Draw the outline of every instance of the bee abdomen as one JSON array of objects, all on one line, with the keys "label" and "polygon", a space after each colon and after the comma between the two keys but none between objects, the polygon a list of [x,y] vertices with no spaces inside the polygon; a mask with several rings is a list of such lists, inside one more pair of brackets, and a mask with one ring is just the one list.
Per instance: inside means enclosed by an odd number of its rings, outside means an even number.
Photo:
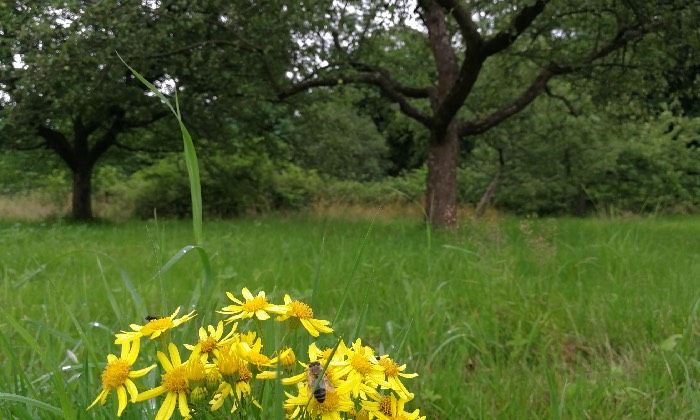
[{"label": "bee abdomen", "polygon": [[326,395],[326,389],[325,389],[321,387],[317,387],[313,392],[313,395],[317,402],[322,403],[325,401]]}]

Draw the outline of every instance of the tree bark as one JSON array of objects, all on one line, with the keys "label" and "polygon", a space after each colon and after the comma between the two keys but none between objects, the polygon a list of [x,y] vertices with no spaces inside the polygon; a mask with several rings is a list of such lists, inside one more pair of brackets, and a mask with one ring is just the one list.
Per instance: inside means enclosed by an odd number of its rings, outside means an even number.
[{"label": "tree bark", "polygon": [[442,136],[435,132],[431,133],[429,146],[428,169],[426,184],[426,201],[425,205],[428,220],[433,227],[454,227],[457,217],[457,168],[458,144],[457,125],[454,123],[449,125],[447,129]]},{"label": "tree bark", "polygon": [[93,165],[88,162],[81,162],[72,172],[73,179],[72,188],[72,205],[71,216],[74,220],[83,221],[89,221],[93,219],[92,202],[92,179]]}]

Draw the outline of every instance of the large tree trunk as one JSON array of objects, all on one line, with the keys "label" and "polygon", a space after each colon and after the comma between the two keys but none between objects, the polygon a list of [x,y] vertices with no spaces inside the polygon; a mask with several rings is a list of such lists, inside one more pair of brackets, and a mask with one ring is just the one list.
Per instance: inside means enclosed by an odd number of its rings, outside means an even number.
[{"label": "large tree trunk", "polygon": [[452,122],[440,139],[436,133],[432,132],[429,145],[428,168],[426,191],[426,209],[428,221],[435,227],[454,227],[457,217],[457,173],[458,139],[456,124]]},{"label": "large tree trunk", "polygon": [[73,170],[72,199],[72,206],[71,215],[74,220],[85,221],[93,220],[92,203],[92,179],[93,165],[87,162],[82,162]]}]

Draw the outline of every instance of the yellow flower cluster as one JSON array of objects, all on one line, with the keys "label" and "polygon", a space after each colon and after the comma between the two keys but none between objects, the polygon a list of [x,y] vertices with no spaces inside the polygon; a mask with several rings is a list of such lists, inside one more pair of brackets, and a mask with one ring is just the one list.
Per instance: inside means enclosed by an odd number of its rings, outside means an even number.
[{"label": "yellow flower cluster", "polygon": [[[265,380],[279,379],[282,384],[296,387],[295,393],[287,392],[283,405],[287,418],[304,418],[329,420],[354,419],[406,420],[425,419],[419,416],[419,410],[404,412],[404,405],[414,397],[401,382],[401,378],[412,378],[418,375],[404,373],[405,365],[400,366],[386,355],[380,356],[358,339],[349,347],[340,339],[334,348],[319,349],[314,342],[308,347],[309,363],[298,362],[292,348],[282,346],[289,333],[282,339],[281,348],[273,352],[263,351],[263,338],[256,331],[238,332],[236,320],[254,319],[264,321],[276,315],[275,321],[286,322],[290,331],[301,326],[313,337],[333,332],[328,321],[314,319],[311,307],[284,295],[284,305],[271,305],[262,291],[255,296],[244,287],[241,301],[229,292],[227,296],[235,303],[218,310],[220,314],[229,315],[227,319],[200,329],[197,343],[183,345],[191,352],[186,360],[182,359],[177,346],[169,340],[170,330],[195,317],[194,311],[177,319],[180,307],[169,317],[148,317],[145,325],[130,325],[132,331],[117,333],[115,343],[122,346],[120,357],[110,354],[101,376],[102,389],[88,410],[99,402],[104,405],[111,390],[116,390],[118,402],[117,416],[121,416],[129,401],[135,403],[166,395],[155,416],[157,420],[170,419],[176,408],[184,419],[201,418],[209,411],[226,410],[244,415],[253,410],[263,410],[261,403]],[[159,386],[141,393],[132,379],[143,376],[155,368],[155,364],[139,370],[131,370],[138,358],[141,340],[144,336],[161,344],[163,349],[156,354],[162,369]],[[233,324],[226,333],[224,325]]]}]

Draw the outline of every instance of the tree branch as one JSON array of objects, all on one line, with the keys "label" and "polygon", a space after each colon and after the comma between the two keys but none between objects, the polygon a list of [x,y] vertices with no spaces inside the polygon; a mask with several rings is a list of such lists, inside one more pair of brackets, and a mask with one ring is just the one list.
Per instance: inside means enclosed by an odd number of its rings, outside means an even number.
[{"label": "tree branch", "polygon": [[573,105],[565,96],[554,93],[548,86],[545,86],[544,91],[549,97],[559,100],[564,103],[570,114],[575,117],[579,115],[579,113]]},{"label": "tree branch", "polygon": [[515,41],[533,22],[543,11],[549,0],[538,0],[534,5],[523,7],[513,19],[508,27],[487,40],[484,45],[484,53],[489,56],[496,54],[511,46]]},{"label": "tree branch", "polygon": [[77,166],[73,150],[68,140],[63,133],[44,126],[37,126],[37,134],[46,140],[45,146],[50,149],[55,151],[71,170],[74,170]]},{"label": "tree branch", "polygon": [[552,68],[547,67],[542,70],[525,91],[518,98],[507,104],[490,115],[480,120],[460,124],[459,132],[460,136],[480,134],[495,126],[511,116],[519,112],[532,102],[545,88],[547,83],[557,72]]},{"label": "tree branch", "polygon": [[347,75],[340,75],[336,77],[315,78],[296,83],[288,88],[278,92],[278,98],[282,100],[313,88],[320,87],[328,87],[337,86],[343,84],[367,84],[377,86],[385,96],[399,105],[401,111],[406,115],[412,118],[426,126],[431,127],[432,121],[429,116],[413,106],[402,93],[400,89],[406,90],[406,88],[396,84],[393,80],[385,78],[381,74],[374,72],[361,72]]},{"label": "tree branch", "polygon": [[463,5],[455,0],[440,0],[440,4],[450,9],[453,16],[459,25],[467,46],[467,52],[461,65],[457,79],[447,95],[440,104],[435,113],[435,126],[438,131],[444,130],[456,114],[459,109],[466,101],[475,84],[484,62],[488,57],[506,49],[531,25],[535,18],[541,14],[548,0],[538,0],[534,5],[525,7],[519,11],[507,29],[504,30],[485,41],[478,32],[469,12]]},{"label": "tree branch", "polygon": [[589,65],[594,61],[604,57],[621,48],[630,42],[643,36],[650,31],[652,27],[647,25],[638,25],[620,29],[614,39],[600,47],[592,51],[582,59],[575,63],[561,64],[551,63],[543,68],[527,89],[517,98],[483,119],[460,124],[459,133],[463,136],[483,133],[506,119],[519,112],[532,102],[538,95],[545,91],[548,81],[556,75],[569,74]]},{"label": "tree branch", "polygon": [[444,8],[448,9],[451,13],[458,25],[468,50],[480,50],[484,40],[479,32],[477,24],[473,21],[471,16],[472,14],[464,5],[464,4],[456,0],[438,0],[438,3]]}]

